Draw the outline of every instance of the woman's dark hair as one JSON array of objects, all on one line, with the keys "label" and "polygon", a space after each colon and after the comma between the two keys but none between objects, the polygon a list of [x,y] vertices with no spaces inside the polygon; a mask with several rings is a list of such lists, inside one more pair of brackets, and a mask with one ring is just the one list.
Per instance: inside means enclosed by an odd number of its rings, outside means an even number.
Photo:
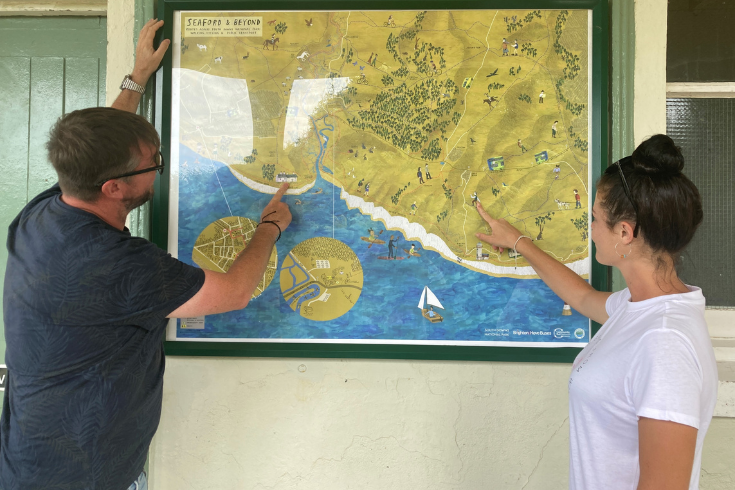
[{"label": "woman's dark hair", "polygon": [[155,128],[143,117],[133,113],[111,108],[98,107],[74,111],[60,118],[51,130],[46,147],[49,159],[57,173],[62,192],[88,202],[94,201],[100,194],[99,182],[133,170],[140,164],[140,143],[146,143],[158,148],[161,143]]},{"label": "woman's dark hair", "polygon": [[642,142],[630,156],[608,167],[598,183],[598,190],[601,200],[600,204],[607,214],[607,225],[611,228],[623,220],[635,223],[636,233],[641,236],[654,253],[663,252],[673,257],[675,264],[678,253],[682,251],[692,239],[703,218],[701,199],[697,188],[682,172],[684,161],[681,151],[670,137],[659,133]]}]

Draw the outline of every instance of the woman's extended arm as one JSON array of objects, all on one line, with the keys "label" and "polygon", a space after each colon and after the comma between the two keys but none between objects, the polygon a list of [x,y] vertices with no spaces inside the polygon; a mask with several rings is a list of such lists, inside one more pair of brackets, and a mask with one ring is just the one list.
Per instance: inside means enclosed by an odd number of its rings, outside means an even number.
[{"label": "woman's extended arm", "polygon": [[597,291],[583,279],[535,245],[531,239],[525,238],[518,239],[523,234],[503,219],[496,220],[490,217],[478,201],[477,208],[480,215],[492,229],[491,235],[477,233],[476,237],[492,246],[501,252],[505,249],[511,249],[516,243],[516,249],[530,264],[542,280],[560,297],[573,308],[589,318],[599,323],[603,323],[609,318],[604,304],[611,293]]}]

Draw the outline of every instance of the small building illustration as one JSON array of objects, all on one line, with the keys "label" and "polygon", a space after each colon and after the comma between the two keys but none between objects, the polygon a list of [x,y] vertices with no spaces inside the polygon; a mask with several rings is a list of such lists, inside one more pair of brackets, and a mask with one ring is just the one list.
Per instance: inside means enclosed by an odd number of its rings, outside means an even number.
[{"label": "small building illustration", "polygon": [[287,182],[291,183],[292,182],[297,182],[298,179],[297,174],[279,173],[276,176],[276,182],[280,183]]},{"label": "small building illustration", "polygon": [[487,163],[489,168],[489,170],[494,171],[504,170],[504,157],[495,157],[487,159]]},{"label": "small building illustration", "polygon": [[489,256],[489,254],[484,254],[482,251],[483,247],[483,243],[482,242],[478,242],[476,246],[476,251],[477,249],[476,256],[477,260],[488,260]]},{"label": "small building illustration", "polygon": [[535,160],[536,164],[540,164],[549,160],[548,153],[547,151],[542,151],[542,152],[535,154]]}]

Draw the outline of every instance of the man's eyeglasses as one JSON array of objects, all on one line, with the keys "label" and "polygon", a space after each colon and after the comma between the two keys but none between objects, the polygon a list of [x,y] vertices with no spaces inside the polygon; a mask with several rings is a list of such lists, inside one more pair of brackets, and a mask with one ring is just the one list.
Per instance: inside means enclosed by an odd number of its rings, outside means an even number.
[{"label": "man's eyeglasses", "polygon": [[626,163],[632,163],[632,157],[628,156],[614,163],[618,169],[622,182],[625,194],[631,203],[633,207],[635,214],[636,224],[633,232],[633,236],[637,237],[639,227],[638,220],[638,208],[632,196],[631,192],[624,175],[623,171],[621,167],[621,162]]},{"label": "man's eyeglasses", "polygon": [[154,171],[158,171],[162,176],[165,166],[165,162],[162,154],[159,150],[155,157],[154,161],[156,165],[152,167],[130,172],[106,179],[97,183],[97,186],[100,187],[108,181],[132,176],[149,172]]}]

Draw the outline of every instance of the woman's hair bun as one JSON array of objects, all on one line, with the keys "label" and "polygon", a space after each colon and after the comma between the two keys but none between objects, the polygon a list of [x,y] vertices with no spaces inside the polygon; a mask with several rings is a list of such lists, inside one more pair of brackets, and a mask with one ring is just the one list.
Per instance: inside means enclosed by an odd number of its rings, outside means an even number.
[{"label": "woman's hair bun", "polygon": [[674,176],[680,174],[684,166],[684,160],[680,150],[669,136],[662,134],[657,134],[649,138],[641,143],[632,154],[632,160],[635,171],[652,177],[657,176],[661,177],[668,176]]}]

